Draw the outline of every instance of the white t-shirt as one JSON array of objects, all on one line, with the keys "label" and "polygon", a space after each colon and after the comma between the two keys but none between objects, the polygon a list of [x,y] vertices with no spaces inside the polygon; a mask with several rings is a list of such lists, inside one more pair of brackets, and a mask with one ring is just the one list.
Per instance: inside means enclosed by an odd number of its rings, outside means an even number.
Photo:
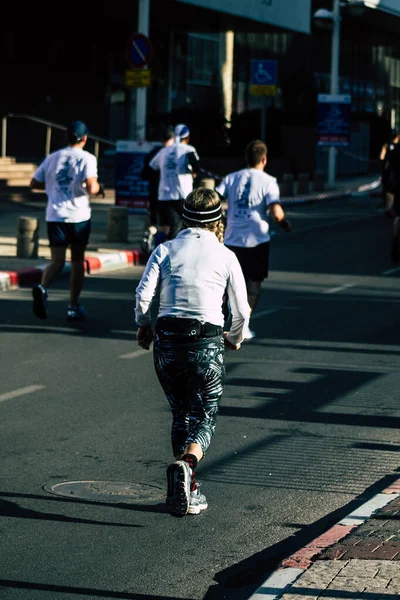
[{"label": "white t-shirt", "polygon": [[280,192],[277,180],[260,169],[248,168],[227,175],[221,183],[215,189],[228,201],[227,220],[224,237],[224,243],[229,246],[252,248],[270,240],[269,225],[267,218],[268,206],[273,203],[280,202]]},{"label": "white t-shirt", "polygon": [[46,222],[60,222],[79,223],[90,219],[91,211],[88,191],[82,185],[87,178],[98,177],[97,160],[94,155],[80,148],[75,148],[68,146],[47,156],[35,172],[33,176],[37,181],[45,184],[45,191],[48,197],[46,213]]},{"label": "white t-shirt", "polygon": [[228,336],[229,341],[233,344],[240,344],[243,339],[243,328],[248,326],[250,314],[245,281],[240,265],[234,253],[219,242],[215,234],[202,228],[190,228],[182,230],[173,240],[158,245],[149,258],[146,267],[136,291],[135,319],[138,326],[150,325],[150,306],[160,284],[160,301],[158,317],[194,318],[201,321],[223,326],[224,320],[222,309],[222,301],[226,289],[229,300],[232,316],[232,323]]},{"label": "white t-shirt", "polygon": [[183,200],[193,189],[193,177],[189,159],[193,158],[195,161],[199,161],[199,157],[195,148],[191,145],[180,142],[176,142],[172,145],[161,149],[149,163],[150,167],[160,171],[160,180],[158,194],[158,200]]}]

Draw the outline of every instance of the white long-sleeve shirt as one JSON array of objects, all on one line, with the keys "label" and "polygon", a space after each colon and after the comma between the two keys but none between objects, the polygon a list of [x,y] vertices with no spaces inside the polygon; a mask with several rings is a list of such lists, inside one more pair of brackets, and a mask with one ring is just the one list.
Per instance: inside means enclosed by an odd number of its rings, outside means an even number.
[{"label": "white long-sleeve shirt", "polygon": [[158,317],[195,318],[202,322],[207,322],[220,326],[224,326],[224,318],[222,308],[223,297],[226,291],[229,299],[232,316],[232,324],[227,337],[232,344],[237,345],[243,341],[243,329],[249,325],[250,309],[247,298],[246,285],[240,265],[234,253],[219,242],[215,234],[202,228],[189,228],[182,231],[172,240],[159,245],[150,256],[140,282],[136,290],[135,320],[138,326],[146,326],[150,324],[150,305],[160,284],[160,304]]}]

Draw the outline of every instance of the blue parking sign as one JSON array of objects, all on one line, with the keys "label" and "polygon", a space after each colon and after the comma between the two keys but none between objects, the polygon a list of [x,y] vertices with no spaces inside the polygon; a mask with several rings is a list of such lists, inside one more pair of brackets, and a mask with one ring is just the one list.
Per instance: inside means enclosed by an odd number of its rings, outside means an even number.
[{"label": "blue parking sign", "polygon": [[253,59],[251,62],[251,84],[259,86],[261,85],[270,86],[275,86],[277,83],[277,60],[269,60]]}]

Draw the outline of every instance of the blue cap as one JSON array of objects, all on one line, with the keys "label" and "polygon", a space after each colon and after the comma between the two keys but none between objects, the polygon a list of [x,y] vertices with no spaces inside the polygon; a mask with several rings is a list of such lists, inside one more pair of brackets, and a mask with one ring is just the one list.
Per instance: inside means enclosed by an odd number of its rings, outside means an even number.
[{"label": "blue cap", "polygon": [[174,133],[176,138],[182,139],[188,137],[190,133],[190,131],[187,125],[183,124],[177,124],[175,128]]},{"label": "blue cap", "polygon": [[87,126],[81,121],[74,121],[69,124],[68,129],[68,134],[73,135],[75,135],[78,139],[82,139],[86,134],[87,136],[89,132]]}]

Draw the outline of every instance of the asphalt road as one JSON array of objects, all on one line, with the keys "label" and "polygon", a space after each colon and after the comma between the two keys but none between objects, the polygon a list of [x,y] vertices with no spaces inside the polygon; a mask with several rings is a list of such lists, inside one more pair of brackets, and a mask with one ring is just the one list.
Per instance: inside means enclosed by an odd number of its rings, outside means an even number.
[{"label": "asphalt road", "polygon": [[0,432],[0,594],[1,600],[68,600],[110,598],[137,600],[247,600],[280,560],[309,542],[356,507],[360,494],[377,493],[399,471],[400,373],[399,309],[400,305],[400,268],[389,262],[390,224],[376,208],[377,200],[360,197],[344,201],[292,207],[287,211],[295,229],[289,234],[278,231],[272,240],[270,274],[251,325],[258,337],[243,344],[241,351],[227,354],[227,381],[215,436],[208,455],[196,471],[210,505],[202,515],[175,519],[164,511],[165,470],[172,457],[169,440],[170,412],[154,372],[151,353],[138,349],[134,337],[134,294],[142,269],[137,267],[87,277],[82,300],[91,314],[88,322],[74,325],[65,320],[68,282],[63,278],[55,283],[50,296],[50,318],[44,323],[32,316],[30,288],[1,293]]}]

